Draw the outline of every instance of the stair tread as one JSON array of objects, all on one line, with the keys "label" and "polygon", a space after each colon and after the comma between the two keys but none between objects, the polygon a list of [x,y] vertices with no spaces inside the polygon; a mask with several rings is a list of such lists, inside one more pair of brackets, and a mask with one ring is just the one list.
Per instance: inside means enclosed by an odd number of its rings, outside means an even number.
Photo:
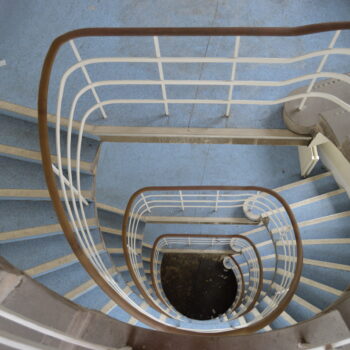
[{"label": "stair tread", "polygon": [[[39,142],[39,137],[37,124],[37,120],[29,119],[25,117],[20,118],[11,113],[1,112],[4,101],[0,101],[0,110],[1,122],[0,137],[2,141],[2,144],[10,146],[17,147],[33,151],[40,151]],[[94,135],[93,137],[85,133],[82,139],[82,149],[81,160],[89,162],[93,162],[99,147],[99,142]],[[56,155],[56,150],[55,123],[52,128],[49,124],[48,132],[49,134],[49,143],[52,154]],[[62,156],[66,155],[66,143],[67,133],[65,130],[61,130],[61,144]],[[76,148],[78,137],[74,131],[71,138],[72,140],[72,156],[76,158]]]},{"label": "stair tread", "polygon": [[[38,199],[45,200],[51,200],[48,190],[44,189],[34,189],[8,188],[2,188],[0,191],[0,200],[7,199],[5,198],[21,200],[19,199],[32,200]],[[89,200],[93,199],[93,192],[88,190],[84,190],[80,192],[82,193],[83,197]],[[63,198],[63,194],[61,190],[58,191],[62,200]],[[67,194],[69,199],[71,197],[70,192],[68,190]]]},{"label": "stair tread", "polygon": [[[63,233],[60,224],[50,224],[52,225],[47,225],[32,227],[28,227],[28,228],[10,231],[0,233],[0,241],[18,240],[21,239],[39,238],[48,234]],[[86,220],[91,227],[96,226],[97,222],[96,223],[96,218],[91,218]]]},{"label": "stair tread", "polygon": [[[41,152],[37,151],[34,151],[22,148],[0,144],[0,154],[7,157],[12,157],[16,159],[26,160],[38,163],[41,163]],[[80,170],[88,173],[92,173],[93,163],[85,161],[80,161]],[[61,160],[62,162],[62,166],[65,167],[67,166],[68,162],[67,158],[63,157]],[[76,160],[72,158],[71,163],[72,169],[76,169]],[[57,156],[51,154],[52,161],[57,165]]]}]

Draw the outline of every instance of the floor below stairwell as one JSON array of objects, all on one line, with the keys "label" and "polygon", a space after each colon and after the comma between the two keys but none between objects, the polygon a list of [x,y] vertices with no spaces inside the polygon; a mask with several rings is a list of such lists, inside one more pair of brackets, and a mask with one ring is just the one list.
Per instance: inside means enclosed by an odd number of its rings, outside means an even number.
[{"label": "floor below stairwell", "polygon": [[237,283],[232,271],[225,270],[222,261],[224,256],[217,254],[195,254],[187,253],[183,254],[175,253],[166,253],[163,258],[161,268],[161,280],[164,292],[173,306],[184,315],[192,319],[202,320],[206,320],[215,318],[226,312],[233,303],[236,295],[237,287]]}]

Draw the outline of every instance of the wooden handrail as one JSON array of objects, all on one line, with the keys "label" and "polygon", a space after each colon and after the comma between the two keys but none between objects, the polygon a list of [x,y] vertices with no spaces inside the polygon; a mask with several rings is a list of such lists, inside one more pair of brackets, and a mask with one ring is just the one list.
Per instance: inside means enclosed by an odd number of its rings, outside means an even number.
[{"label": "wooden handrail", "polygon": [[241,279],[242,283],[241,281],[243,287],[242,287],[240,296],[237,302],[234,306],[234,308],[238,308],[240,305],[242,301],[244,293],[244,287],[245,283],[243,274],[240,266],[237,262],[235,258],[232,256],[230,256],[230,258],[236,266],[237,267],[240,274]]}]

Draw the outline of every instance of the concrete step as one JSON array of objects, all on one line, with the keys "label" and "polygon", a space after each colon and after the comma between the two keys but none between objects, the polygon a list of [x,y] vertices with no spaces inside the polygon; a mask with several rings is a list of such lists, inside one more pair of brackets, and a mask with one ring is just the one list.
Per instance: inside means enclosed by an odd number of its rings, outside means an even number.
[{"label": "concrete step", "polygon": [[[41,164],[41,153],[38,151],[33,151],[22,148],[16,147],[0,144],[0,156],[4,157],[22,160],[39,164]],[[80,172],[83,173],[92,174],[94,170],[95,163],[92,162],[80,161]],[[61,160],[63,168],[67,168],[68,162],[67,158],[63,157],[62,156]],[[76,170],[77,163],[75,159],[71,159],[71,164],[72,170]],[[51,157],[54,164],[58,164],[57,156],[53,155]]]},{"label": "concrete step", "polygon": [[[27,120],[20,119],[15,116],[11,116],[6,113],[1,113],[1,103],[0,105],[1,128],[0,135],[1,143],[4,145],[21,148],[30,151],[40,152],[37,120],[33,119],[25,119]],[[96,156],[100,144],[97,140],[84,136],[82,140],[82,149],[81,160],[87,162],[93,162]],[[55,128],[50,127],[48,131],[49,133],[49,142],[51,153],[56,156],[56,145]],[[67,132],[63,130],[61,133],[61,152],[62,156],[66,156],[66,144]],[[72,157],[76,159],[76,147],[78,139],[78,135],[72,134]]]}]

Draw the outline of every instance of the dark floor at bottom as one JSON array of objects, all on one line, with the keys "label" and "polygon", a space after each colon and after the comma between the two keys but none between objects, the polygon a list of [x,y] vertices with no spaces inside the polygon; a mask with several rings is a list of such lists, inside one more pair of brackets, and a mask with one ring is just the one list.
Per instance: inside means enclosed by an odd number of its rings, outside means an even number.
[{"label": "dark floor at bottom", "polygon": [[224,269],[222,262],[224,255],[210,254],[192,254],[166,253],[162,259],[161,272],[161,279],[164,292],[172,305],[182,314],[190,318],[200,320],[206,320],[217,317],[225,312],[233,304],[237,289],[237,283],[232,271],[228,271]]}]

